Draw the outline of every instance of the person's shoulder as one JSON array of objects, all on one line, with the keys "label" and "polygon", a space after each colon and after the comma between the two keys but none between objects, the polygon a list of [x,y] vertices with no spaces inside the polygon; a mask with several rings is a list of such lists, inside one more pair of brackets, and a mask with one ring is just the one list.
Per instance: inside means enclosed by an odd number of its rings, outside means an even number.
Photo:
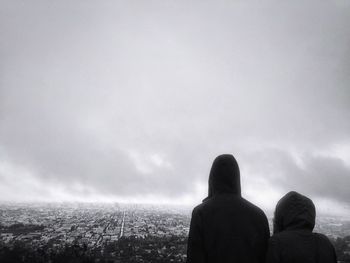
[{"label": "person's shoulder", "polygon": [[263,210],[254,204],[247,200],[243,198],[242,197],[242,201],[249,210],[253,213],[254,213],[262,218],[267,220],[266,214],[265,214]]},{"label": "person's shoulder", "polygon": [[324,258],[328,261],[326,262],[336,262],[336,255],[335,248],[327,236],[324,235],[319,233],[313,233],[314,237],[316,237],[318,249],[322,255],[322,258]]},{"label": "person's shoulder", "polygon": [[323,234],[315,232],[312,233],[314,237],[322,241],[329,242],[330,242],[327,236]]},{"label": "person's shoulder", "polygon": [[281,231],[283,232],[275,233],[270,237],[269,242],[270,245],[274,245],[277,246],[277,245],[282,248],[283,247],[287,247],[292,243],[290,242],[295,242],[296,238],[295,234],[293,232],[287,231]]},{"label": "person's shoulder", "polygon": [[204,199],[202,203],[198,205],[193,209],[193,213],[198,213],[210,211],[214,208],[220,207],[222,206],[224,207],[231,206],[236,209],[238,206],[240,211],[245,211],[244,215],[245,214],[249,214],[255,218],[260,218],[267,221],[267,218],[263,210],[258,207],[247,200],[241,197],[239,197],[232,195],[220,195],[222,196],[217,196],[205,199]]},{"label": "person's shoulder", "polygon": [[217,206],[218,201],[220,202],[218,199],[217,201],[217,197],[210,197],[205,198],[202,202],[203,203],[198,204],[193,210],[194,211],[202,211],[208,209],[208,208],[213,206]]},{"label": "person's shoulder", "polygon": [[192,212],[192,216],[195,215],[197,215],[201,213],[204,208],[205,204],[205,202],[202,202],[204,203],[199,204],[193,208]]},{"label": "person's shoulder", "polygon": [[324,244],[329,246],[333,246],[331,242],[327,236],[323,234],[319,233],[313,232],[313,236],[320,242]]}]

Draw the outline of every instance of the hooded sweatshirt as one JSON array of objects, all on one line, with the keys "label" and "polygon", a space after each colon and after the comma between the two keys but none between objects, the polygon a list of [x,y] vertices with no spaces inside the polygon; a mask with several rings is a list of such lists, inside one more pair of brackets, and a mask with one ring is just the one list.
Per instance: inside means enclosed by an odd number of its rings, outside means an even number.
[{"label": "hooded sweatshirt", "polygon": [[209,176],[208,197],[203,200],[203,203],[193,209],[189,234],[187,252],[187,263],[199,263],[203,262],[212,263],[228,263],[236,262],[243,263],[247,262],[252,263],[264,262],[269,234],[269,228],[266,216],[263,211],[243,198],[241,196],[240,174],[237,162],[233,156],[228,154],[218,156],[214,161]]},{"label": "hooded sweatshirt", "polygon": [[281,262],[286,263],[337,263],[334,248],[326,236],[312,232],[315,225],[316,210],[312,200],[296,192],[293,191],[286,194],[278,203],[275,210],[274,227],[274,233],[269,242],[269,246],[267,256],[267,263],[274,263]]}]

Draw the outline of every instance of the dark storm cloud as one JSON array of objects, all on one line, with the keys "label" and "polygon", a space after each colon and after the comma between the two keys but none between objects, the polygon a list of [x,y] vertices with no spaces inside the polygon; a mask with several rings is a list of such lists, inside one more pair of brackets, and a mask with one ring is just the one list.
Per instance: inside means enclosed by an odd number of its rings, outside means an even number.
[{"label": "dark storm cloud", "polygon": [[[35,98],[31,106],[33,98],[29,95],[24,97],[24,101],[15,107],[20,110],[6,115],[3,122],[1,137],[7,139],[1,141],[4,160],[17,164],[28,169],[43,180],[62,183],[68,187],[75,183],[94,187],[99,192],[122,195],[131,194],[143,194],[148,192],[152,189],[164,194],[174,195],[173,189],[166,186],[176,178],[171,170],[156,166],[151,175],[140,172],[126,150],[121,149],[102,133],[91,131],[80,123],[85,114],[74,116],[82,105],[77,103],[72,107],[65,105],[66,99],[59,100],[57,96],[54,101],[48,102],[49,98],[44,98],[45,103],[50,105],[38,106],[41,102]],[[176,182],[183,191],[187,190],[185,182]],[[168,177],[160,176],[161,173],[167,173]],[[141,151],[139,158],[148,158],[143,156]],[[60,102],[56,103],[57,98]]]},{"label": "dark storm cloud", "polygon": [[[42,186],[57,185],[74,195],[76,184],[95,194],[121,197],[152,194],[161,197],[178,198],[195,193],[197,183],[205,186],[212,159],[218,154],[229,151],[236,155],[245,174],[243,181],[246,186],[257,184],[258,180],[266,180],[266,191],[298,189],[316,196],[321,196],[348,203],[348,196],[346,192],[350,143],[350,89],[350,17],[348,1],[333,1],[254,2],[240,1],[200,1],[196,2],[176,1],[127,2],[115,1],[100,3],[93,1],[57,2],[35,1],[31,4],[14,1],[1,1],[0,30],[1,36],[0,57],[0,166],[8,164],[30,172]],[[7,194],[0,199],[11,199],[16,188],[16,184],[7,186]],[[23,174],[12,173],[13,180],[25,186]],[[331,151],[337,145],[345,145],[345,151],[340,155]],[[9,180],[0,169],[0,184]]]},{"label": "dark storm cloud", "polygon": [[315,198],[324,198],[347,203],[350,198],[350,194],[348,190],[350,187],[350,165],[345,163],[344,161],[336,157],[324,155],[316,155],[312,153],[304,153],[297,158],[287,151],[279,149],[270,149],[266,148],[263,152],[257,152],[253,153],[249,156],[251,160],[255,160],[252,166],[259,171],[263,178],[271,182],[271,186],[286,191],[295,190]]},{"label": "dark storm cloud", "polygon": [[337,158],[327,157],[313,157],[305,161],[305,168],[301,170],[299,174],[295,176],[300,180],[296,184],[303,186],[310,191],[310,193],[319,197],[328,197],[339,201],[343,201],[350,200],[350,194],[348,189],[350,188],[350,167],[345,165],[343,161]]}]

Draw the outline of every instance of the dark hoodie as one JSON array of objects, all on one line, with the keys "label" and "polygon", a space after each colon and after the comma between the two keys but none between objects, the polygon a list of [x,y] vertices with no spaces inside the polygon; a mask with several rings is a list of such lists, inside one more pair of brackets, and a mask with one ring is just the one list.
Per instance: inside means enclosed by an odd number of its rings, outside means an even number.
[{"label": "dark hoodie", "polygon": [[316,213],[314,204],[310,199],[296,192],[288,192],[278,203],[275,210],[274,227],[274,233],[269,242],[269,246],[267,256],[267,263],[310,263],[337,263],[334,248],[326,236],[312,232],[315,225],[315,219]]},{"label": "dark hoodie", "polygon": [[188,241],[187,258],[187,263],[231,263],[235,262],[242,263],[253,263],[264,262],[269,234],[269,228],[267,219],[263,211],[246,200],[241,197],[240,174],[238,165],[235,159],[232,155],[225,154],[219,156],[215,159],[210,172],[208,197],[202,201],[204,202],[193,209]]}]

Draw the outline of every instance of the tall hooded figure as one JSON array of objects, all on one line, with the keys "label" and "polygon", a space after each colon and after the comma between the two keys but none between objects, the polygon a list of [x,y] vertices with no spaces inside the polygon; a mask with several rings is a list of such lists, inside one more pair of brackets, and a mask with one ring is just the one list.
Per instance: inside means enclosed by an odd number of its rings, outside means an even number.
[{"label": "tall hooded figure", "polygon": [[263,211],[251,203],[244,199],[241,195],[240,174],[238,165],[234,157],[229,154],[219,155],[214,161],[209,176],[209,193],[207,198],[199,205],[193,209],[188,240],[187,255],[187,263],[256,263],[264,262],[265,258],[268,241],[270,235],[268,221]]},{"label": "tall hooded figure", "polygon": [[274,223],[274,235],[270,238],[266,261],[269,263],[335,263],[337,262],[334,248],[326,236],[312,232],[315,224],[315,219],[316,213],[314,204],[310,199],[296,192],[293,191],[286,194],[278,203],[275,210]]}]

